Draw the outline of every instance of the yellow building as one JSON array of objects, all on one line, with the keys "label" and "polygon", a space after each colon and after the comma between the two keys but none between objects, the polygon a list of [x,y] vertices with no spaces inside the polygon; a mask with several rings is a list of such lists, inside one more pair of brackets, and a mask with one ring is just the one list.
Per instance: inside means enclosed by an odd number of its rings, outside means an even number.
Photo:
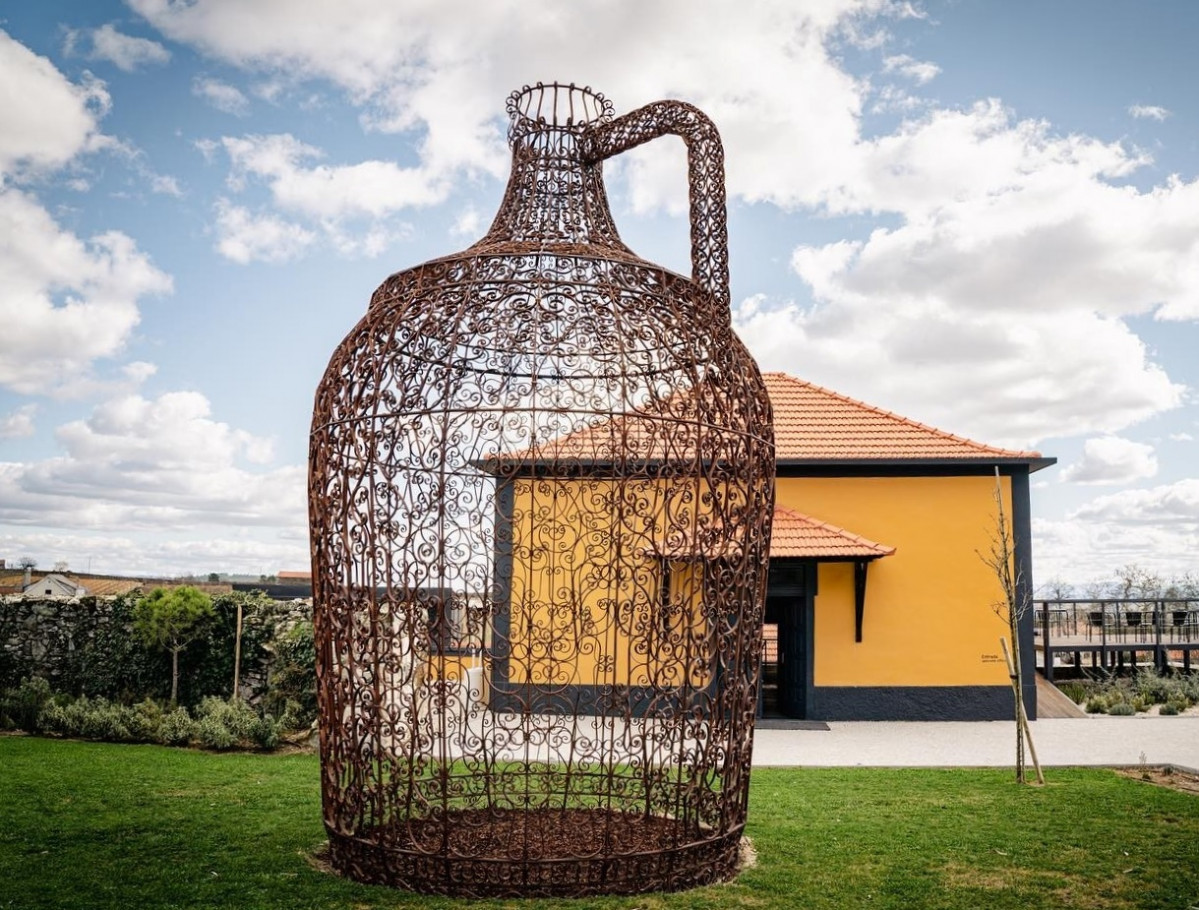
[{"label": "yellow building", "polygon": [[[1035,452],[1001,449],[954,436],[778,372],[764,376],[773,409],[777,475],[763,637],[764,669],[760,709],[767,714],[814,720],[883,719],[997,719],[1011,717],[1012,695],[999,640],[1008,630],[1001,585],[985,559],[998,528],[997,485],[1002,491],[1023,596],[1031,590],[1029,474],[1055,462]],[[497,490],[495,584],[483,607],[491,640],[477,642],[473,664],[484,671],[491,708],[594,714],[713,708],[722,672],[718,644],[724,618],[707,610],[711,592],[738,553],[712,552],[702,541],[727,520],[693,508],[685,533],[653,477],[619,481],[597,469],[608,457],[582,459],[607,450],[597,438],[653,448],[640,424],[651,425],[654,415],[629,415],[549,444],[551,449],[512,457]],[[1032,616],[1023,618],[1019,646],[1024,657],[1026,705],[1035,718]],[[720,502],[722,494],[699,489],[694,499]],[[548,476],[535,463],[555,465]]]},{"label": "yellow building", "polygon": [[[1004,595],[993,570],[983,562],[997,530],[996,473],[998,469],[1023,595],[1031,591],[1029,474],[1055,462],[1035,452],[1007,450],[981,444],[906,419],[781,373],[765,375],[774,414],[777,470],[775,523],[765,621],[777,629],[777,663],[767,665],[767,680],[778,687],[771,707],[786,716],[814,719],[997,719],[1011,717],[1012,695],[999,641],[1007,631],[1006,615],[996,611]],[[1032,612],[1022,620],[1020,637],[1026,704],[1035,718]]]}]

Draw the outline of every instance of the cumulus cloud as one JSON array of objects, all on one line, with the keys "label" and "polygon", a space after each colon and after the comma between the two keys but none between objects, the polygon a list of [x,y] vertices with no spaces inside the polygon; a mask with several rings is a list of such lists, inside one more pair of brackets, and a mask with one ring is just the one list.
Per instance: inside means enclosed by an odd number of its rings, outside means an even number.
[{"label": "cumulus cloud", "polygon": [[84,34],[90,40],[91,48],[87,55],[89,59],[109,61],[125,72],[132,72],[142,66],[150,64],[166,64],[170,59],[170,52],[161,44],[155,41],[121,33],[110,23],[82,34],[77,31],[68,32],[67,43],[68,54],[77,46]]},{"label": "cumulus cloud", "polygon": [[1159,121],[1164,121],[1167,117],[1171,116],[1171,111],[1161,106],[1147,105],[1141,105],[1137,104],[1129,107],[1128,111],[1131,116],[1138,119],[1151,119]]},{"label": "cumulus cloud", "polygon": [[[738,313],[738,323],[764,361],[962,433],[1021,446],[1057,435],[1112,433],[1180,403],[1184,389],[1158,365],[1126,319],[1148,313],[1160,319],[1199,319],[1199,184],[1176,178],[1144,191],[1129,184],[1149,158],[1121,143],[1058,133],[1046,121],[1020,120],[996,99],[959,109],[936,108],[902,88],[885,98],[839,63],[838,46],[845,41],[878,55],[880,72],[918,89],[938,74],[936,64],[886,51],[888,17],[920,15],[911,5],[880,0],[840,0],[818,5],[774,0],[742,6],[699,0],[681,20],[667,2],[588,0],[551,16],[513,17],[506,7],[450,2],[372,10],[372,16],[341,0],[313,1],[299,18],[271,6],[215,1],[130,0],[134,9],[165,34],[270,81],[328,80],[357,105],[367,128],[411,133],[418,161],[406,169],[380,162],[325,164],[319,151],[288,135],[223,139],[235,186],[261,182],[287,220],[321,236],[332,222],[342,237],[353,237],[349,218],[385,225],[392,212],[445,200],[447,180],[476,173],[502,174],[504,165],[498,91],[558,74],[605,90],[621,112],[662,97],[687,97],[717,120],[726,146],[729,188],[733,198],[847,216],[883,217],[880,227],[858,240],[797,248],[793,263],[808,300],[760,302]],[[637,212],[682,208],[685,167],[678,143],[653,142],[621,158],[615,190]],[[862,115],[873,94],[875,104],[912,114],[894,132],[864,135]],[[574,40],[585,23],[589,40]]]},{"label": "cumulus cloud", "polygon": [[[796,362],[824,370],[819,379],[842,389],[846,379],[860,393],[969,433],[1016,443],[1058,436],[1115,431],[1182,402],[1183,387],[1165,374],[1125,318],[1149,313],[1160,319],[1199,319],[1199,183],[1173,179],[1151,190],[1139,191],[1123,181],[1146,161],[1118,143],[1055,134],[1045,122],[1019,121],[994,101],[960,111],[935,110],[892,133],[858,143],[857,176],[827,198],[826,207],[833,213],[895,212],[901,223],[875,229],[866,239],[797,247],[791,264],[809,288],[816,306],[751,310],[744,321],[772,356],[782,356],[790,340]],[[869,376],[853,376],[865,362],[873,365]]]},{"label": "cumulus cloud", "polygon": [[1075,510],[1069,517],[1079,519],[1097,519],[1137,525],[1185,525],[1192,531],[1199,529],[1199,478],[1190,478],[1148,489],[1124,490],[1097,498]]},{"label": "cumulus cloud", "polygon": [[217,250],[225,257],[242,264],[258,261],[279,263],[295,258],[314,242],[316,235],[302,226],[268,213],[256,214],[225,199],[218,199],[216,206]]},{"label": "cumulus cloud", "polygon": [[312,163],[323,157],[322,151],[287,134],[261,136],[226,137],[221,140],[232,164],[230,184],[241,189],[250,178],[261,180],[268,186],[274,202],[281,209],[320,219],[338,219],[361,216],[381,218],[408,207],[429,205],[443,201],[449,192],[449,184],[433,184],[420,168],[405,168],[389,161],[370,160],[351,165],[333,166]]},{"label": "cumulus cloud", "polygon": [[85,241],[60,226],[32,196],[12,188],[0,190],[0,235],[8,239],[0,248],[0,325],[4,325],[5,343],[0,348],[0,385],[23,394],[45,394],[63,390],[70,383],[86,375],[94,361],[118,355],[141,318],[138,303],[143,296],[168,293],[172,288],[171,278],[156,268],[130,237],[118,231],[103,232]]},{"label": "cumulus cloud", "polygon": [[79,85],[70,82],[48,61],[0,31],[0,176],[0,318],[5,340],[0,349],[0,386],[25,394],[66,393],[87,383],[93,362],[118,355],[140,318],[139,299],[171,291],[171,278],[157,269],[129,236],[117,231],[105,231],[84,240],[62,227],[34,196],[3,178],[61,167],[83,152],[107,146],[123,149],[99,133],[98,120],[108,109],[109,99],[103,84],[87,76]]},{"label": "cumulus cloud", "polygon": [[104,84],[87,74],[79,84],[72,83],[46,58],[36,54],[0,30],[0,124],[0,175],[15,175],[26,169],[37,170],[60,167],[82,151],[103,145],[106,141],[98,129],[98,121],[110,108],[110,98]]},{"label": "cumulus cloud", "polygon": [[0,463],[0,524],[72,529],[120,527],[132,531],[225,524],[229,525],[299,527],[304,517],[304,468],[297,466],[263,469],[272,460],[272,442],[212,419],[209,403],[202,394],[187,391],[166,393],[152,400],[132,393],[98,405],[87,419],[64,423],[55,434],[64,454],[30,464]]},{"label": "cumulus cloud", "polygon": [[29,404],[21,407],[7,414],[0,414],[0,439],[28,437],[34,435],[35,431],[34,419],[37,409],[37,405]]},{"label": "cumulus cloud", "polygon": [[1086,440],[1082,457],[1077,463],[1066,466],[1061,475],[1062,481],[1083,484],[1107,485],[1125,484],[1155,476],[1158,470],[1158,462],[1152,446],[1115,436],[1106,436]]},{"label": "cumulus cloud", "polygon": [[[394,217],[407,208],[443,202],[451,187],[447,182],[430,183],[421,168],[403,168],[392,162],[371,160],[348,165],[321,165],[322,151],[287,134],[262,136],[224,137],[220,144],[230,159],[229,189],[236,194],[255,184],[267,187],[274,208],[284,215],[265,212],[254,213],[226,199],[218,202],[218,250],[235,261],[284,261],[299,255],[319,238],[338,253],[348,256],[375,256],[410,233],[410,226]],[[209,159],[219,146],[205,143],[201,149]]]},{"label": "cumulus cloud", "polygon": [[[665,97],[686,97],[719,121],[727,145],[730,189],[745,198],[794,205],[817,199],[844,176],[844,150],[855,142],[866,84],[845,73],[830,54],[829,43],[840,37],[862,45],[864,35],[886,37],[878,17],[913,15],[912,5],[884,0],[838,0],[817,5],[773,0],[738,6],[715,0],[696,0],[680,18],[674,4],[657,0],[585,0],[549,15],[515,16],[505,5],[466,2],[379,5],[320,0],[305,5],[305,16],[293,16],[281,7],[207,0],[184,4],[158,0],[132,0],[132,7],[166,35],[249,71],[332,81],[359,107],[368,128],[418,134],[419,177],[432,186],[456,172],[501,174],[504,168],[503,125],[497,118],[503,92],[551,75],[602,88],[622,111]],[[677,182],[663,179],[664,142],[633,152],[629,172],[638,206],[663,206],[676,192]]]},{"label": "cumulus cloud", "polygon": [[211,77],[197,77],[193,80],[192,93],[213,107],[223,112],[238,116],[245,116],[249,111],[249,99],[236,87]]}]

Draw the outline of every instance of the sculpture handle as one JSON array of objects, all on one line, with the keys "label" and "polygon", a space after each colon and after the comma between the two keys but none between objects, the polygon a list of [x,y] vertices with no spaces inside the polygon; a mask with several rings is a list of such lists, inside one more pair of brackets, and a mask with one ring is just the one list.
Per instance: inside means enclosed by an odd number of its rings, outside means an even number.
[{"label": "sculpture handle", "polygon": [[652,103],[585,132],[583,154],[592,161],[607,159],[663,135],[676,135],[682,138],[687,148],[692,272],[692,280],[711,293],[723,312],[731,318],[728,255],[727,212],[723,149],[717,127],[702,111],[685,102],[666,100]]}]

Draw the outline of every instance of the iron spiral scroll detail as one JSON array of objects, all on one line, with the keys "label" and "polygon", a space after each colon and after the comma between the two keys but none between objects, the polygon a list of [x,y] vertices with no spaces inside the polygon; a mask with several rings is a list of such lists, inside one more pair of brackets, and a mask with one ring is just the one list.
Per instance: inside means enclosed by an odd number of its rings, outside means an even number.
[{"label": "iron spiral scroll detail", "polygon": [[[459,896],[562,896],[681,889],[729,877],[734,871],[746,812],[774,470],[771,413],[758,368],[730,327],[723,173],[719,138],[707,118],[686,104],[665,101],[614,119],[610,102],[588,88],[541,84],[515,92],[509,102],[514,170],[489,233],[467,250],[392,275],[376,291],[365,316],[335,351],[316,395],[310,447],[309,497],[317,635],[323,810],[334,867],[357,880]],[[685,278],[640,259],[621,242],[601,178],[603,159],[667,132],[688,142],[692,196],[693,277]]]}]

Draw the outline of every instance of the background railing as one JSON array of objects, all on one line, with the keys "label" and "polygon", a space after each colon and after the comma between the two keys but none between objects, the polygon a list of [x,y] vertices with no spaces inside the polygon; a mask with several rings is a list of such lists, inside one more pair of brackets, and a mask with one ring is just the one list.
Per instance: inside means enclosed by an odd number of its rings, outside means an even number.
[{"label": "background railing", "polygon": [[1122,653],[1131,652],[1134,667],[1137,652],[1153,652],[1155,665],[1163,669],[1171,663],[1173,652],[1178,652],[1184,669],[1190,669],[1192,651],[1199,649],[1199,599],[1131,599],[1051,599],[1033,600],[1036,646],[1044,656],[1043,668],[1048,679],[1053,679],[1054,654],[1090,652],[1092,665],[1096,667],[1095,655],[1100,654],[1100,665],[1108,666],[1108,651],[1117,654],[1115,660],[1122,665]]}]

